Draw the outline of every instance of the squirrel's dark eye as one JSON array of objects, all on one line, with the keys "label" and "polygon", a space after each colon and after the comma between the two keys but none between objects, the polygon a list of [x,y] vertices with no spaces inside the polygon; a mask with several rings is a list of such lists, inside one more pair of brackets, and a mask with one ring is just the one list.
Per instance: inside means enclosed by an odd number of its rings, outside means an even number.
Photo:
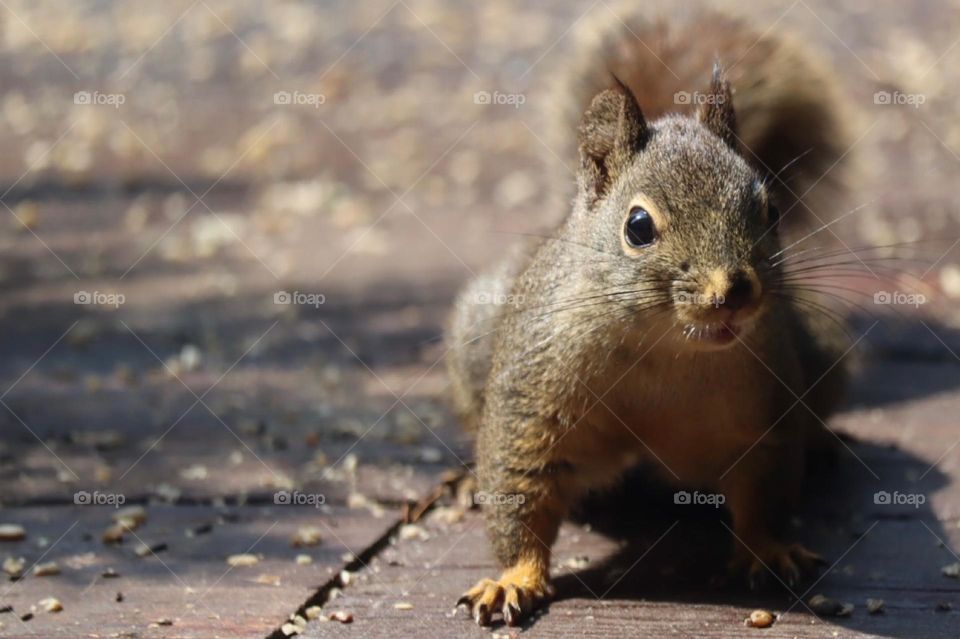
[{"label": "squirrel's dark eye", "polygon": [[635,207],[631,209],[625,225],[625,237],[628,244],[633,247],[642,247],[653,243],[656,238],[656,231],[653,219],[647,211],[640,207]]},{"label": "squirrel's dark eye", "polygon": [[768,204],[768,218],[770,226],[774,228],[778,226],[781,216],[779,208],[772,204]]}]

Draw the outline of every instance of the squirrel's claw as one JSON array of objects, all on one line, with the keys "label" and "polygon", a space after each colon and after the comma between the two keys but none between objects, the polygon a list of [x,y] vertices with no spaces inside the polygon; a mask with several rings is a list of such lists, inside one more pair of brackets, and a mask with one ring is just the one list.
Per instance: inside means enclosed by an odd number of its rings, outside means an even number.
[{"label": "squirrel's claw", "polygon": [[818,566],[827,563],[821,556],[799,544],[788,545],[776,543],[770,543],[758,551],[741,549],[729,565],[732,572],[746,573],[748,584],[752,590],[760,590],[768,584],[771,571],[790,589],[796,588],[806,577],[816,573]]},{"label": "squirrel's claw", "polygon": [[467,607],[476,623],[481,626],[490,626],[493,615],[499,610],[505,623],[510,626],[515,626],[553,595],[553,589],[547,582],[538,582],[531,587],[517,584],[506,575],[498,581],[484,578],[457,600],[457,606]]}]

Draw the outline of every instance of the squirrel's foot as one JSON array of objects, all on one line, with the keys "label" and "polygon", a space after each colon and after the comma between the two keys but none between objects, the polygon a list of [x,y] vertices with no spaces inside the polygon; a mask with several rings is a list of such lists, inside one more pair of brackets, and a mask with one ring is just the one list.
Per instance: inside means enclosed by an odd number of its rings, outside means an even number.
[{"label": "squirrel's foot", "polygon": [[498,580],[482,579],[458,600],[457,605],[468,607],[472,616],[478,625],[485,626],[489,625],[494,614],[499,609],[506,624],[512,626],[516,625],[553,596],[555,590],[549,583],[547,573],[531,564],[522,563],[504,571]]},{"label": "squirrel's foot", "polygon": [[816,573],[818,566],[825,564],[825,560],[818,554],[809,550],[800,544],[787,544],[772,541],[749,548],[741,545],[730,563],[731,572],[745,574],[751,589],[758,590],[766,585],[771,571],[790,588],[794,588],[804,579]]}]

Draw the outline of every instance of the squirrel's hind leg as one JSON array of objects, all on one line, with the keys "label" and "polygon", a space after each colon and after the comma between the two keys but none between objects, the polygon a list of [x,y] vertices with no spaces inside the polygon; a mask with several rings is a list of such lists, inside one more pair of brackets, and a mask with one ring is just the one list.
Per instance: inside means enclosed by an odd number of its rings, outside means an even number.
[{"label": "squirrel's hind leg", "polygon": [[784,543],[779,535],[789,509],[795,505],[799,497],[803,471],[804,451],[799,441],[769,446],[760,444],[732,467],[720,485],[733,519],[733,556],[729,566],[732,573],[745,575],[751,588],[757,589],[777,580],[791,589],[815,572],[824,559],[799,544]]},{"label": "squirrel's hind leg", "polygon": [[483,409],[485,394],[485,387],[492,365],[494,346],[504,313],[517,312],[517,306],[511,296],[515,278],[527,258],[526,253],[516,249],[495,268],[471,280],[458,296],[450,326],[446,337],[448,352],[447,364],[455,408],[467,431],[476,432]]}]

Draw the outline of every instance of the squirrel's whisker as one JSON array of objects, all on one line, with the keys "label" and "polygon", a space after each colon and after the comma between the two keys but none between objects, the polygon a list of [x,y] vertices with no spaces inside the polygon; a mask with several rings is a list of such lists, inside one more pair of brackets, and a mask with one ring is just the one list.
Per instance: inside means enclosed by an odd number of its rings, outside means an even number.
[{"label": "squirrel's whisker", "polygon": [[784,271],[772,279],[776,281],[829,281],[841,278],[872,281],[878,281],[877,273],[889,278],[912,278],[918,282],[922,282],[916,276],[909,272],[885,266],[875,266],[874,274],[852,265],[841,266],[821,269],[803,269],[795,271]]},{"label": "squirrel's whisker", "polygon": [[872,294],[860,290],[834,285],[818,283],[812,284],[791,284],[784,286],[780,286],[778,290],[813,291],[827,295],[833,295],[839,300],[852,304],[856,303],[851,299],[840,294],[838,291],[870,299],[872,299]]},{"label": "squirrel's whisker", "polygon": [[[499,314],[486,320],[499,320],[506,316],[523,314],[532,311],[559,306],[559,308],[553,308],[551,312],[576,309],[581,302],[587,302],[600,299],[600,303],[615,303],[620,296],[635,295],[657,292],[662,289],[658,285],[638,289],[616,290],[586,296],[563,299],[537,306],[525,307],[512,312]],[[530,319],[535,319],[541,315],[535,315]]]},{"label": "squirrel's whisker", "polygon": [[772,292],[771,294],[792,303],[798,304],[806,309],[810,312],[817,312],[828,318],[832,322],[841,329],[848,339],[852,341],[853,337],[842,315],[822,304],[801,296],[782,292]]},{"label": "squirrel's whisker", "polygon": [[[837,261],[821,262],[810,260],[787,264],[782,270],[793,272],[799,272],[803,269],[810,268],[827,268],[833,266],[853,266],[865,271],[882,266],[890,268],[898,267],[902,269],[911,266],[922,266],[931,264],[929,259],[898,257],[898,256],[860,258],[855,256]],[[764,269],[766,271],[774,270],[781,265],[777,265],[777,267]],[[834,259],[841,257],[837,255]]]},{"label": "squirrel's whisker", "polygon": [[781,174],[787,169],[796,163],[808,154],[814,150],[812,146],[803,151],[785,164],[773,175],[771,179],[776,180],[784,181],[780,179]]},{"label": "squirrel's whisker", "polygon": [[[958,238],[928,238],[920,240],[907,241],[882,245],[871,246],[832,248],[818,256],[814,256],[794,261],[794,263],[801,263],[814,260],[835,257],[847,254],[858,256],[871,251],[892,250],[899,250],[917,245],[947,242],[956,243]],[[771,255],[767,260],[772,267],[791,260],[801,255],[826,249],[826,246],[814,246],[790,254],[782,255],[780,260],[773,262],[771,261],[780,254]]]},{"label": "squirrel's whisker", "polygon": [[[779,290],[789,291],[810,292],[822,297],[827,297],[849,306],[858,310],[864,315],[872,317],[877,314],[878,308],[872,311],[861,304],[849,298],[849,297],[823,287],[808,286],[800,287],[788,287]],[[890,310],[900,315],[900,310],[890,305]],[[871,295],[858,291],[853,292],[864,295],[869,299],[872,299]],[[850,289],[842,289],[847,291]]]},{"label": "squirrel's whisker", "polygon": [[870,201],[851,210],[823,225],[796,241],[783,248],[769,257],[768,259],[773,259],[784,253],[791,248],[800,244],[808,239],[829,228],[833,225],[868,206],[874,203],[874,201]]}]

